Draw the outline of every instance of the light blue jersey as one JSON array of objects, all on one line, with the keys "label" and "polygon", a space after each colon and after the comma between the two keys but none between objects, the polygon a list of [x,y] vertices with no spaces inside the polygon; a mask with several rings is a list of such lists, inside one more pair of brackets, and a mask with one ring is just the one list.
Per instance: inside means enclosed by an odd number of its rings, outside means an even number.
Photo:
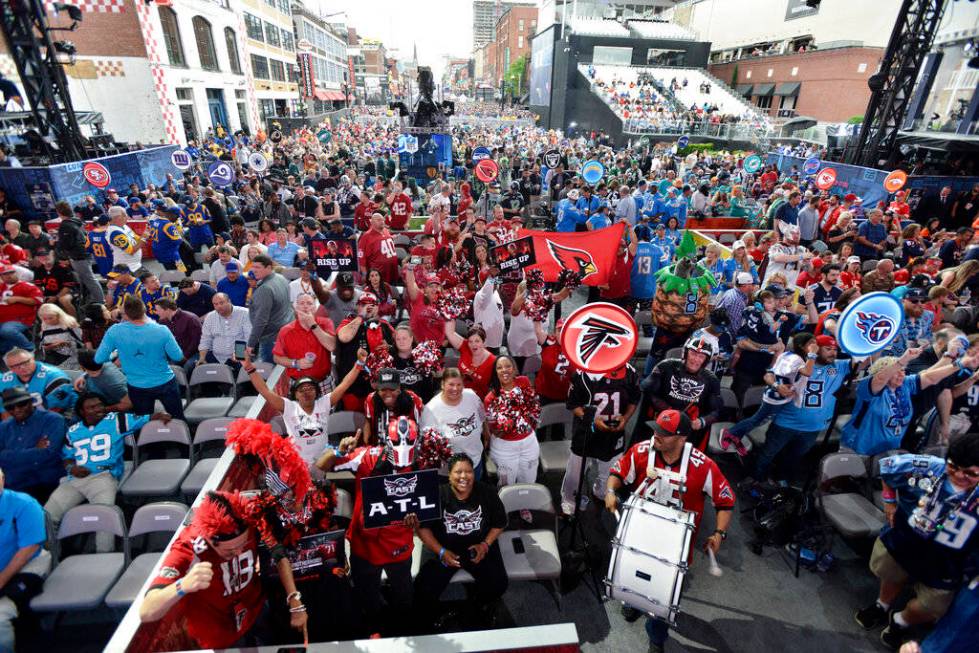
[{"label": "light blue jersey", "polygon": [[835,394],[851,374],[851,362],[847,360],[839,360],[829,365],[815,365],[812,374],[806,382],[800,406],[791,401],[781,409],[774,420],[774,424],[781,427],[809,433],[820,431],[826,428],[833,415],[836,401]]},{"label": "light blue jersey", "polygon": [[149,421],[149,416],[138,416],[121,413],[109,412],[100,422],[90,427],[81,422],[77,422],[68,429],[65,445],[62,450],[63,459],[74,459],[77,466],[87,468],[93,475],[108,470],[117,481],[121,479],[124,469],[123,457],[125,448],[124,441],[126,436],[135,432]]},{"label": "light blue jersey", "polygon": [[664,254],[659,246],[651,242],[639,242],[637,246],[636,253],[632,266],[630,282],[631,286],[631,296],[636,299],[652,300],[656,290],[656,279],[655,275],[664,265]]},{"label": "light blue jersey", "polygon": [[68,411],[74,407],[77,396],[70,379],[63,371],[47,363],[37,362],[35,373],[27,383],[23,383],[14,372],[7,372],[0,376],[0,393],[9,388],[21,387],[28,391],[34,400],[35,406],[43,407],[52,410]]},{"label": "light blue jersey", "polygon": [[886,386],[876,394],[871,389],[872,376],[861,380],[857,387],[856,400],[851,419],[842,430],[841,443],[862,455],[873,455],[892,449],[899,448],[913,413],[911,397],[920,391],[919,375],[908,375],[896,390]]}]

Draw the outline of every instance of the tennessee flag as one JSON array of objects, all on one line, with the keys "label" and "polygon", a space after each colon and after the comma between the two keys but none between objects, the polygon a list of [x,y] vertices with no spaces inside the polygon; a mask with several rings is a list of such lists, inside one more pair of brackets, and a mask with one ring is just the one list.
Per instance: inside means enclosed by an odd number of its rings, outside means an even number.
[{"label": "tennessee flag", "polygon": [[557,232],[522,229],[518,232],[518,237],[532,236],[536,264],[528,267],[543,271],[545,282],[556,282],[562,270],[567,269],[580,273],[583,285],[596,286],[607,284],[614,267],[618,247],[625,233],[625,223],[618,223],[609,227],[590,232]]}]

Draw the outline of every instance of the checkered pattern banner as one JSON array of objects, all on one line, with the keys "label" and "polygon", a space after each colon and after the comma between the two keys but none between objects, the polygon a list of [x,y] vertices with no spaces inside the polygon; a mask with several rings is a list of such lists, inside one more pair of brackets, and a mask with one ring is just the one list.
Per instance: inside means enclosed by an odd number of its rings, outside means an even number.
[{"label": "checkered pattern banner", "polygon": [[13,59],[10,55],[0,55],[0,73],[9,79],[14,79],[19,80],[19,75]]},{"label": "checkered pattern banner", "polygon": [[156,95],[160,104],[165,131],[169,143],[179,145],[181,141],[182,126],[179,125],[174,106],[170,100],[164,69],[162,67],[164,60],[161,54],[162,46],[155,27],[156,23],[151,5],[139,0],[133,0],[148,57]]},{"label": "checkered pattern banner", "polygon": [[[77,6],[86,12],[111,13],[123,13],[125,9],[126,0],[66,0],[64,4],[72,4]],[[54,6],[56,2],[45,0],[45,6],[48,12],[53,15],[55,12]],[[140,2],[143,0],[136,0]]]},{"label": "checkered pattern banner", "polygon": [[100,77],[124,77],[125,73],[123,61],[119,60],[94,60],[97,75]]}]

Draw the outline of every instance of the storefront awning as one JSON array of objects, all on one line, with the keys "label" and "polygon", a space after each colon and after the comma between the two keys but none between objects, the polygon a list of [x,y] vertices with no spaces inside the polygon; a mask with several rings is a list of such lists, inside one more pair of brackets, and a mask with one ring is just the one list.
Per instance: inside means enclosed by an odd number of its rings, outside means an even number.
[{"label": "storefront awning", "polygon": [[794,96],[798,95],[800,89],[801,83],[797,82],[791,82],[787,83],[779,83],[774,91],[774,95],[779,96]]},{"label": "storefront awning", "polygon": [[736,86],[736,92],[740,95],[744,97],[750,97],[752,94],[753,84],[740,84]]},{"label": "storefront awning", "polygon": [[314,93],[315,99],[322,101],[329,101],[330,99],[329,95],[329,91],[324,90],[320,89],[316,89]]},{"label": "storefront awning", "polygon": [[775,84],[768,83],[770,84],[759,84],[755,86],[754,90],[753,95],[758,96],[767,96],[772,95],[775,87]]}]

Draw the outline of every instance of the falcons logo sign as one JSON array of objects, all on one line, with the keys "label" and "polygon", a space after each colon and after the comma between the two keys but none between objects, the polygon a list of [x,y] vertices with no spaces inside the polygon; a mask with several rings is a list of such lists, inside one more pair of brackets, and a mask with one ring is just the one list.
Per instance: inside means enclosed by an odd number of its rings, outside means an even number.
[{"label": "falcons logo sign", "polygon": [[891,335],[895,330],[896,326],[893,320],[887,316],[875,313],[865,312],[857,312],[856,327],[871,344],[876,345],[886,342]]},{"label": "falcons logo sign", "polygon": [[584,281],[588,276],[598,273],[598,268],[591,254],[586,251],[557,244],[548,239],[546,241],[548,249],[552,257],[560,266],[563,269],[571,270],[578,273]]},{"label": "falcons logo sign", "polygon": [[623,309],[615,305],[607,303],[594,303],[585,305],[571,314],[567,319],[560,338],[560,343],[564,354],[574,366],[585,371],[595,373],[605,373],[619,368],[627,363],[635,352],[637,344],[637,327],[631,315]]}]

